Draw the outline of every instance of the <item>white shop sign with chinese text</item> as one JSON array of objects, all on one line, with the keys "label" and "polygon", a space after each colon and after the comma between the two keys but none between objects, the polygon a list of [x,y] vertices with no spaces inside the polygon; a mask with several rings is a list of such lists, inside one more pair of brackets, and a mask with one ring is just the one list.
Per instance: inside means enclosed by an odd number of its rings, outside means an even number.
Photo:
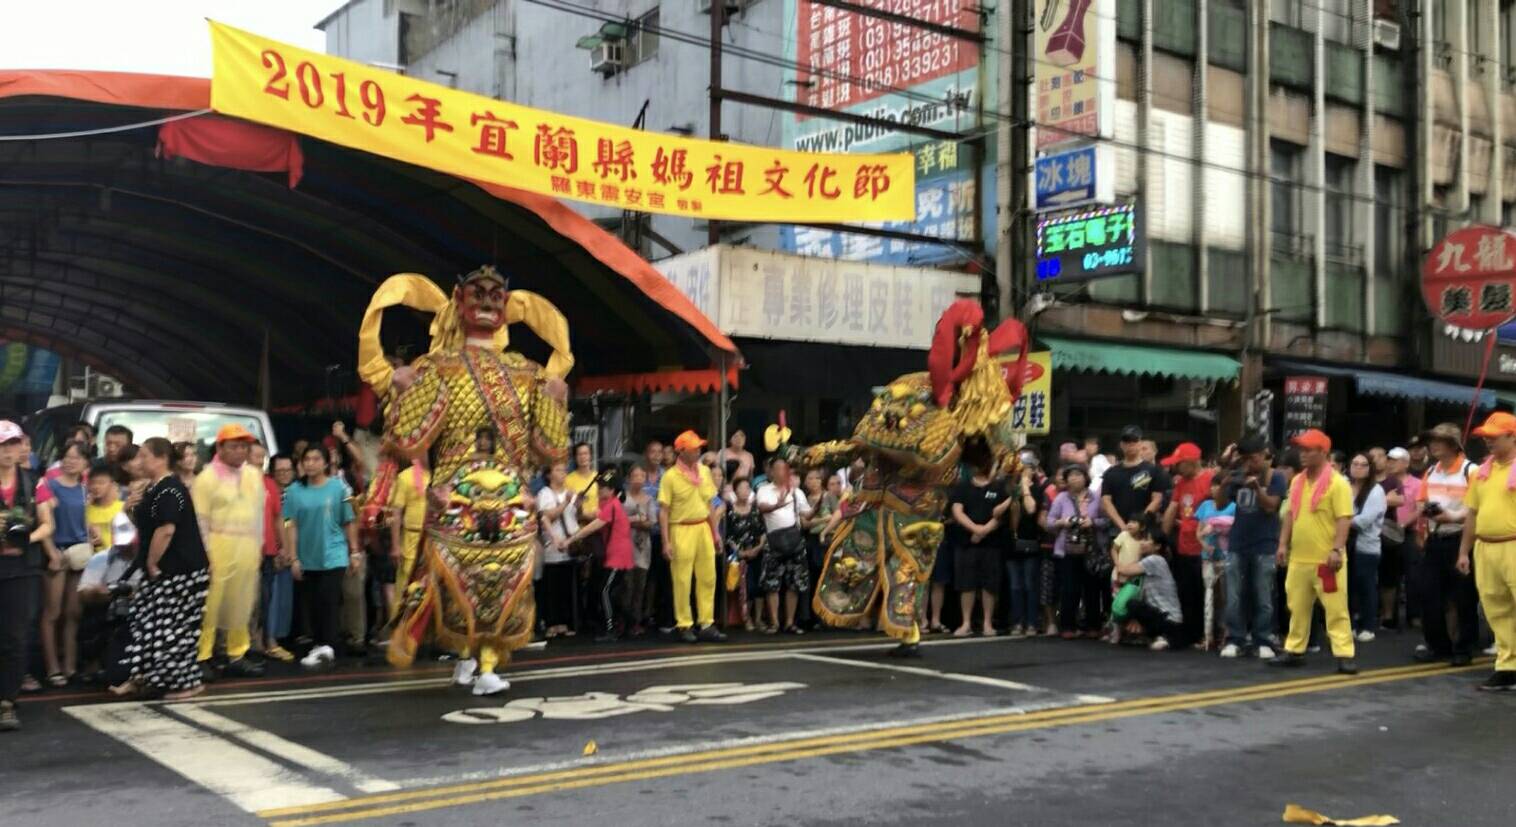
[{"label": "white shop sign with chinese text", "polygon": [[929,347],[934,327],[942,311],[960,296],[977,297],[980,291],[979,276],[935,269],[874,264],[722,246],[676,257],[657,264],[659,269],[727,334],[775,340],[805,341],[925,350]]}]

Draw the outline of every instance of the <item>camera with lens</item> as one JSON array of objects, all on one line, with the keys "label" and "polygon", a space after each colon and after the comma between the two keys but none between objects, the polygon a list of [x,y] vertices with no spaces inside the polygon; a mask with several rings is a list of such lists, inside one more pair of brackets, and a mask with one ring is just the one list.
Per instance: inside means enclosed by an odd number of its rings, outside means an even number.
[{"label": "camera with lens", "polygon": [[133,585],[129,582],[122,580],[110,585],[108,589],[109,601],[106,611],[106,620],[112,623],[124,621],[128,618],[131,599],[134,591]]},{"label": "camera with lens", "polygon": [[1423,515],[1429,518],[1433,518],[1441,514],[1444,509],[1439,503],[1430,501],[1423,506]]},{"label": "camera with lens", "polygon": [[0,541],[6,548],[19,549],[26,549],[30,544],[30,538],[33,528],[29,520],[23,515],[10,514],[0,517],[5,526],[3,535],[0,535]]}]

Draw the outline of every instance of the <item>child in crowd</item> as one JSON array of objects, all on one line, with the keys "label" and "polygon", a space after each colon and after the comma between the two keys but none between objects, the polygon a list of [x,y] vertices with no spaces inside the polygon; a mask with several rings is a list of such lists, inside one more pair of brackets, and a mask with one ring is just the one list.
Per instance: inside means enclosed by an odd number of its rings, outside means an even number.
[{"label": "child in crowd", "polygon": [[1112,554],[1115,564],[1111,574],[1114,594],[1110,625],[1106,639],[1108,643],[1117,644],[1122,640],[1123,627],[1128,620],[1127,605],[1140,594],[1143,579],[1140,575],[1131,577],[1122,575],[1119,570],[1124,566],[1136,565],[1145,554],[1151,553],[1157,547],[1153,539],[1156,534],[1155,515],[1149,515],[1141,519],[1130,522],[1127,530],[1119,533],[1113,542]]},{"label": "child in crowd", "polygon": [[1202,545],[1202,576],[1205,589],[1203,647],[1208,650],[1220,640],[1213,635],[1219,586],[1224,573],[1229,534],[1236,512],[1236,503],[1226,500],[1223,479],[1218,475],[1211,484],[1211,498],[1200,505],[1195,514],[1198,525],[1197,535]]},{"label": "child in crowd", "polygon": [[88,500],[85,505],[85,520],[93,547],[96,552],[108,550],[114,545],[112,541],[112,527],[115,517],[122,512],[123,506],[120,497],[120,489],[115,480],[110,465],[103,461],[96,461],[89,471],[87,487]]}]

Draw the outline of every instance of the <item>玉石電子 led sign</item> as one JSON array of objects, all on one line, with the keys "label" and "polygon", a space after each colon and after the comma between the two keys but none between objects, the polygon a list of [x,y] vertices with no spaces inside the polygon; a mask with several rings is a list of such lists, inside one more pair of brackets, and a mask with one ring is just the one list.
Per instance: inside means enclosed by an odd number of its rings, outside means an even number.
[{"label": "\u7389\u77f3\u96fb\u5b50 led sign", "polygon": [[1141,236],[1137,222],[1136,205],[1124,204],[1099,209],[1046,217],[1038,221],[1036,232],[1037,281],[1074,281],[1135,272],[1140,266]]}]

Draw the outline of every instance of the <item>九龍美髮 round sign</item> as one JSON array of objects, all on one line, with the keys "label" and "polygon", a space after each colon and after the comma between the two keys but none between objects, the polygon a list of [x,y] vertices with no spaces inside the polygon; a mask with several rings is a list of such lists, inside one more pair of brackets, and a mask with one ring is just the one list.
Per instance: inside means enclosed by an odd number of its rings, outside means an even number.
[{"label": "\u4e5d\u9f8d\u7f8e\u9aee round sign", "polygon": [[1473,330],[1490,330],[1516,318],[1516,233],[1491,226],[1473,225],[1450,233],[1434,245],[1423,264],[1421,285],[1423,297],[1432,313],[1446,323]]}]

